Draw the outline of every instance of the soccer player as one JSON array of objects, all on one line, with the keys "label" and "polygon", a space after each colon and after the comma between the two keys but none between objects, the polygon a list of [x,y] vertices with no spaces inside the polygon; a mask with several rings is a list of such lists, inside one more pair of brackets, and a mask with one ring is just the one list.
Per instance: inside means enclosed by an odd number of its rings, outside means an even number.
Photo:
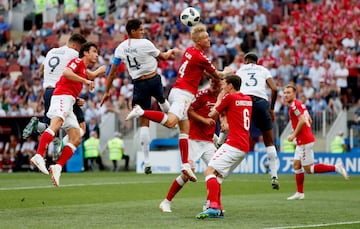
[{"label": "soccer player", "polygon": [[[35,131],[41,134],[47,127],[50,123],[50,119],[46,115],[48,111],[50,105],[50,101],[56,84],[59,80],[63,73],[68,63],[73,59],[78,57],[81,45],[85,43],[86,39],[82,35],[78,34],[73,34],[69,39],[66,45],[58,48],[54,48],[50,50],[47,54],[45,59],[41,65],[39,70],[40,78],[44,78],[43,84],[43,88],[45,89],[43,96],[44,104],[44,116],[42,122],[39,122],[38,117],[32,117],[30,121],[27,125],[23,131],[22,137],[25,139],[31,135]],[[84,102],[82,99],[78,99],[79,103],[75,103],[73,110],[79,122],[81,127],[85,133],[86,126],[82,109],[80,107]],[[60,147],[61,144],[62,143],[56,142]]]},{"label": "soccer player", "polygon": [[83,134],[75,115],[73,112],[73,106],[75,103],[76,99],[80,93],[84,84],[88,85],[90,89],[94,89],[94,82],[92,81],[96,76],[96,75],[105,73],[106,67],[104,66],[99,67],[94,73],[94,77],[89,76],[86,71],[87,66],[97,63],[98,51],[97,45],[91,42],[83,44],[79,52],[79,58],[75,58],[70,61],[64,71],[60,79],[57,83],[51,99],[50,106],[47,115],[50,119],[50,126],[42,133],[36,155],[31,158],[31,162],[44,174],[49,174],[49,173],[45,165],[44,157],[47,147],[54,137],[56,132],[62,127],[65,129],[69,138],[69,142],[65,145],[59,158],[55,165],[51,165],[49,169],[52,176],[52,181],[55,186],[59,186],[60,177],[62,169],[65,165],[81,142]]},{"label": "soccer player", "polygon": [[196,24],[191,31],[191,38],[193,42],[193,45],[186,49],[181,60],[181,65],[178,70],[177,80],[171,90],[169,96],[170,108],[168,114],[157,111],[143,110],[141,106],[135,105],[132,111],[128,115],[126,119],[127,120],[140,117],[144,117],[153,121],[161,124],[169,128],[173,128],[178,124],[180,129],[179,140],[179,147],[182,163],[182,167],[181,171],[193,182],[198,181],[192,170],[188,160],[188,147],[189,129],[188,110],[195,97],[198,87],[203,76],[205,74],[213,79],[219,79],[227,73],[229,73],[233,70],[227,67],[221,72],[216,70],[215,66],[211,62],[205,55],[204,53],[210,46],[210,38],[205,25],[201,24]]},{"label": "soccer player", "polygon": [[[280,186],[279,185],[277,171],[277,151],[274,144],[273,129],[273,123],[275,118],[274,109],[278,90],[269,70],[262,66],[257,64],[258,58],[256,54],[252,53],[247,53],[244,58],[244,65],[235,73],[242,79],[242,83],[240,91],[244,94],[248,95],[252,98],[253,104],[253,111],[251,119],[256,127],[261,130],[266,148],[266,152],[269,162],[269,166],[272,182],[272,188],[278,190]],[[271,102],[268,101],[267,89],[267,85],[271,90]]]},{"label": "soccer player", "polygon": [[[201,158],[207,165],[214,154],[216,150],[212,140],[216,127],[216,119],[208,117],[211,108],[215,105],[220,89],[221,84],[219,80],[210,80],[210,87],[200,91],[196,95],[195,101],[191,105],[188,112],[190,124],[189,137],[189,161],[194,172],[196,163]],[[188,177],[181,173],[172,183],[165,199],[160,204],[160,210],[164,212],[171,212],[171,201],[175,196],[183,187],[188,181]]]},{"label": "soccer player", "polygon": [[342,175],[347,181],[349,178],[348,174],[344,167],[341,163],[335,165],[321,164],[314,164],[314,156],[313,147],[315,140],[311,130],[311,126],[312,120],[306,108],[306,106],[296,99],[296,87],[292,84],[288,84],[284,90],[284,96],[286,101],[289,105],[289,115],[291,122],[293,130],[292,134],[288,137],[288,141],[296,140],[296,147],[294,156],[293,167],[295,174],[296,184],[297,190],[295,194],[287,198],[289,200],[301,200],[305,198],[304,191],[304,170],[309,174],[318,173],[337,172]]},{"label": "soccer player", "polygon": [[[132,105],[138,104],[145,109],[152,109],[152,96],[157,100],[162,111],[167,112],[169,108],[169,103],[165,98],[163,87],[160,76],[157,72],[158,65],[157,58],[165,60],[169,59],[173,59],[180,50],[176,49],[171,49],[166,52],[162,52],[154,46],[152,42],[147,39],[143,38],[144,34],[144,29],[142,23],[139,19],[132,19],[127,21],[126,28],[129,38],[121,43],[119,45],[115,50],[113,62],[107,80],[105,93],[101,101],[102,105],[110,96],[109,91],[111,87],[119,65],[122,60],[124,62],[133,81],[134,87]],[[145,159],[145,174],[152,174],[149,157],[150,143],[149,120],[145,117],[140,117],[140,143]]]},{"label": "soccer player", "polygon": [[224,113],[226,116],[229,127],[227,140],[216,152],[210,161],[204,173],[207,190],[207,198],[209,201],[209,208],[195,216],[200,219],[208,218],[218,218],[223,217],[221,199],[221,187],[222,179],[226,178],[241,162],[246,156],[249,151],[250,146],[249,139],[249,134],[253,103],[250,96],[245,95],[239,91],[242,79],[235,75],[230,75],[226,76],[222,86],[223,90],[219,97],[220,103],[213,108],[209,115],[209,117],[215,118]]}]

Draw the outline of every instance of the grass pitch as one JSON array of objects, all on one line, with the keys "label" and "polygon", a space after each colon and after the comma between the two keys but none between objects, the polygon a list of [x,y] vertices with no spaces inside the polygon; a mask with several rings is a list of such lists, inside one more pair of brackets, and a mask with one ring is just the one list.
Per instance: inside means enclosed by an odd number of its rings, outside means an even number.
[{"label": "grass pitch", "polygon": [[26,173],[0,174],[0,228],[140,228],[288,228],[360,228],[360,176],[352,176],[350,181],[345,181],[340,175],[305,175],[305,200],[287,201],[286,198],[295,192],[295,182],[294,175],[280,175],[280,191],[272,190],[269,175],[232,175],[225,180],[222,186],[222,196],[223,206],[226,211],[224,219],[212,219],[196,220],[195,215],[201,211],[206,195],[205,184],[201,174],[198,174],[199,182],[195,183],[188,183],[174,199],[172,205],[173,213],[162,213],[159,209],[159,204],[164,198],[170,185],[177,174],[156,174],[148,175],[131,172],[99,172],[95,173],[63,173],[61,179],[61,188],[53,187],[49,176],[38,173]]}]

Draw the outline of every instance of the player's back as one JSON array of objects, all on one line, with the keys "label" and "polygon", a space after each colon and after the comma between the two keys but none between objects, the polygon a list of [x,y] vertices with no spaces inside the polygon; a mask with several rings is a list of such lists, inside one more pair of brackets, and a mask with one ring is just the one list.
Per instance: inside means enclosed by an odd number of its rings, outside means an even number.
[{"label": "player's back", "polygon": [[226,107],[226,116],[229,127],[229,131],[226,143],[243,151],[248,152],[250,148],[249,141],[249,137],[250,123],[252,112],[252,101],[250,97],[241,93],[230,94],[225,96],[223,100],[227,100],[224,103]]},{"label": "player's back", "polygon": [[129,39],[124,41],[116,48],[115,53],[115,57],[121,58],[125,64],[130,75],[133,79],[149,74],[157,70],[157,62],[156,57],[159,55],[160,51],[155,47],[153,43],[146,39]]},{"label": "player's back", "polygon": [[236,73],[242,80],[242,84],[240,90],[243,94],[255,96],[268,100],[268,97],[266,93],[266,88],[267,82],[266,84],[267,79],[272,77],[270,71],[263,67],[263,66],[255,64],[244,64]]},{"label": "player's back", "polygon": [[78,57],[78,52],[75,50],[66,46],[61,46],[63,47],[55,48],[51,49],[47,54],[46,57],[43,62],[44,68],[44,79],[43,88],[52,87],[54,88],[57,81],[59,80],[63,73],[67,65],[70,61],[71,60]]}]

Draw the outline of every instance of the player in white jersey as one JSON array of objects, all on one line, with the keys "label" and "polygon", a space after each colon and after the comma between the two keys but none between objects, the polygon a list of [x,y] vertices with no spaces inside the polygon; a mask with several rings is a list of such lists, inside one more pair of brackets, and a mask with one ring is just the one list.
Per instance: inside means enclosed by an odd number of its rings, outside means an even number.
[{"label": "player in white jersey", "polygon": [[[275,119],[274,111],[274,107],[278,92],[277,87],[269,71],[262,66],[257,64],[258,58],[256,54],[252,53],[247,53],[244,58],[244,64],[236,73],[241,79],[243,83],[242,83],[240,91],[244,94],[251,96],[253,103],[252,121],[257,128],[261,130],[266,148],[266,151],[269,162],[269,166],[272,180],[272,188],[278,190],[279,186],[277,171],[277,151],[274,145],[273,128],[273,123]],[[267,86],[271,89],[271,102],[269,103],[268,95],[266,94]]]},{"label": "player in white jersey", "polygon": [[[23,131],[23,138],[25,139],[29,136],[35,131],[42,133],[47,127],[50,123],[50,119],[46,115],[50,105],[50,101],[56,84],[62,75],[68,63],[73,59],[78,57],[78,52],[83,44],[87,41],[82,35],[78,34],[73,34],[69,39],[66,45],[58,48],[54,48],[49,51],[46,56],[43,62],[40,66],[39,74],[41,79],[43,76],[43,84],[44,92],[43,96],[44,102],[44,116],[42,122],[39,122],[38,117],[33,117],[27,125]],[[81,100],[80,99],[79,104],[75,103],[73,110],[80,124],[81,128],[85,131],[86,126],[83,113],[79,105],[85,101]]]},{"label": "player in white jersey", "polygon": [[[151,109],[151,97],[155,98],[159,104],[160,108],[165,112],[167,112],[169,108],[169,103],[165,98],[160,75],[157,73],[158,63],[156,58],[167,60],[167,59],[174,58],[176,53],[181,51],[177,49],[171,49],[166,52],[162,52],[154,46],[154,44],[148,40],[143,38],[144,32],[143,26],[141,21],[137,19],[131,19],[126,23],[126,28],[129,38],[118,45],[114,54],[114,58],[107,81],[106,90],[101,102],[102,105],[109,97],[109,91],[112,85],[113,80],[116,76],[117,68],[122,60],[125,64],[134,84],[134,88],[132,105],[138,104],[145,109]],[[144,170],[146,174],[152,173],[149,158],[149,146],[150,142],[149,121],[147,118],[140,118],[140,142],[145,160],[145,166]]]}]

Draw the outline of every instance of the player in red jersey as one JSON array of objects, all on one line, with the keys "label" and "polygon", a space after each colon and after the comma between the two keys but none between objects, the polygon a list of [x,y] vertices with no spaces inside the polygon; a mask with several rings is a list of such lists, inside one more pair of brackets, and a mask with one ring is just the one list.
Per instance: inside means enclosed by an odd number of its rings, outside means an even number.
[{"label": "player in red jersey", "polygon": [[[219,93],[221,84],[219,80],[211,80],[210,87],[200,91],[196,95],[196,100],[191,105],[188,112],[190,124],[189,139],[189,161],[194,172],[195,170],[196,163],[200,158],[205,162],[206,166],[216,151],[216,148],[213,143],[213,136],[215,132],[216,124],[216,119],[208,117],[208,115],[211,109],[215,104]],[[171,201],[175,196],[183,187],[188,181],[188,177],[181,173],[172,183],[165,199],[160,204],[160,210],[164,212],[171,212]]]},{"label": "player in red jersey", "polygon": [[314,164],[314,156],[313,147],[315,139],[312,133],[311,126],[312,120],[306,108],[306,106],[296,99],[296,87],[292,84],[288,84],[284,90],[284,96],[286,101],[289,105],[289,115],[291,122],[293,130],[292,134],[288,137],[288,141],[292,142],[296,138],[296,147],[294,157],[293,167],[295,174],[297,190],[295,194],[287,198],[289,200],[301,200],[305,198],[303,187],[304,187],[304,169],[308,174],[317,173],[337,172],[342,175],[343,175],[346,180],[350,179],[347,172],[344,168],[343,164],[340,163],[335,165],[321,164]]},{"label": "player in red jersey", "polygon": [[223,217],[222,213],[221,194],[221,187],[222,179],[227,177],[242,161],[250,150],[249,135],[253,103],[251,97],[240,92],[241,80],[237,75],[231,75],[225,77],[222,88],[223,88],[223,92],[219,94],[220,103],[215,106],[209,114],[209,117],[215,118],[222,114],[226,115],[229,128],[228,136],[226,142],[218,149],[213,157],[210,161],[204,173],[205,180],[208,193],[207,198],[209,201],[209,208],[195,216],[199,219],[210,218],[219,218]]},{"label": "player in red jersey", "polygon": [[182,167],[181,171],[192,181],[196,183],[197,179],[191,168],[188,159],[188,147],[189,129],[188,110],[191,103],[193,102],[201,80],[204,74],[213,79],[219,79],[228,73],[233,71],[227,67],[221,72],[217,71],[209,59],[205,56],[204,51],[210,47],[210,37],[206,30],[206,26],[202,24],[198,24],[192,28],[191,37],[194,45],[186,49],[182,58],[181,65],[178,70],[177,80],[170,92],[169,97],[170,108],[168,114],[159,111],[143,110],[139,105],[135,105],[133,110],[128,115],[125,120],[129,120],[135,118],[144,117],[148,119],[161,124],[169,128],[173,128],[178,124],[180,129],[179,140],[179,147],[182,163]]},{"label": "player in red jersey", "polygon": [[51,165],[49,170],[52,175],[52,181],[55,186],[59,186],[59,182],[62,168],[63,168],[81,142],[81,132],[82,130],[73,111],[73,106],[82,89],[83,85],[84,84],[88,85],[90,89],[94,89],[94,82],[91,80],[97,76],[97,75],[105,73],[106,67],[104,66],[99,67],[91,76],[86,73],[87,66],[97,63],[98,51],[97,45],[91,42],[84,43],[79,52],[79,58],[72,59],[68,64],[56,86],[52,96],[49,109],[46,115],[51,119],[49,127],[42,133],[36,155],[32,157],[31,162],[36,165],[41,172],[45,174],[49,174],[45,165],[44,157],[47,147],[54,137],[55,133],[59,131],[62,126],[65,129],[69,137],[69,142],[65,145],[59,158],[55,165]]}]

